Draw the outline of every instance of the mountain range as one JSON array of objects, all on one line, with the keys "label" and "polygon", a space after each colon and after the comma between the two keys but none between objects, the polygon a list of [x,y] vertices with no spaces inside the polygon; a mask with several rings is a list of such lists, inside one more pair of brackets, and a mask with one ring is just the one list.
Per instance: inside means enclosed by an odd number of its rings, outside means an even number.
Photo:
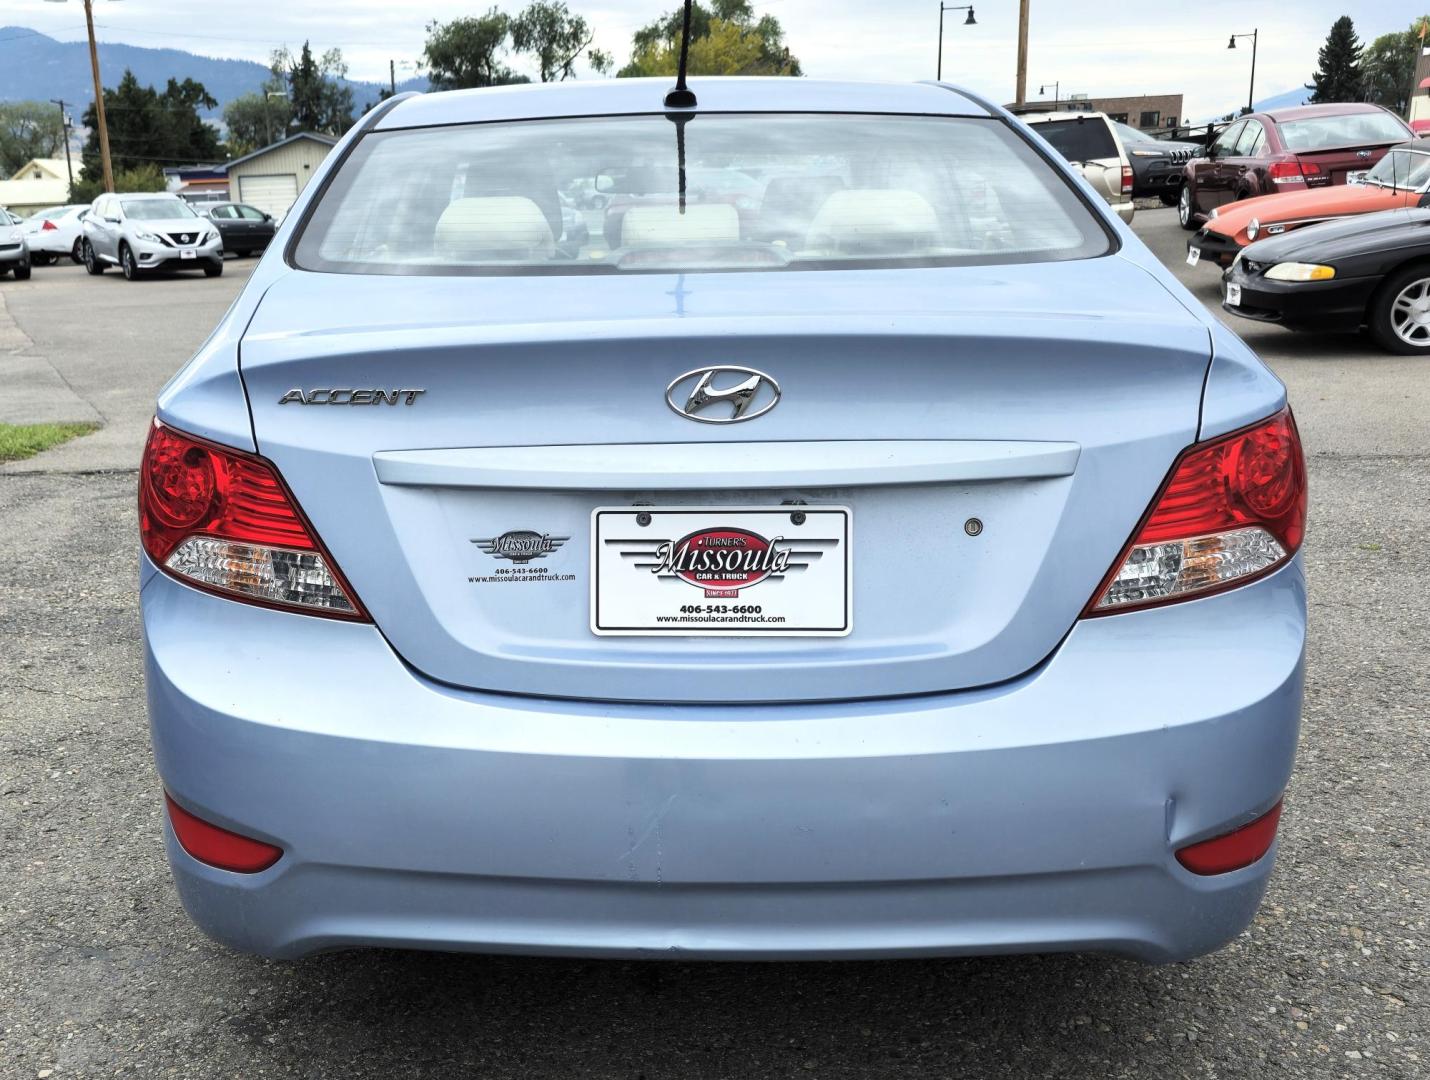
[{"label": "mountain range", "polygon": [[[86,41],[63,42],[22,26],[0,27],[0,101],[27,100],[65,100],[76,125],[93,98],[93,83]],[[147,47],[101,42],[98,49],[104,86],[115,87],[126,68],[132,70],[141,85],[152,85],[161,91],[169,78],[192,78],[202,83],[219,106],[202,114],[207,118],[219,120],[223,106],[236,97],[258,90],[271,73],[265,65],[251,61],[208,57],[177,49]],[[385,83],[343,80],[352,88],[356,112],[376,100]],[[398,90],[426,90],[429,84],[425,76],[399,82]]]}]

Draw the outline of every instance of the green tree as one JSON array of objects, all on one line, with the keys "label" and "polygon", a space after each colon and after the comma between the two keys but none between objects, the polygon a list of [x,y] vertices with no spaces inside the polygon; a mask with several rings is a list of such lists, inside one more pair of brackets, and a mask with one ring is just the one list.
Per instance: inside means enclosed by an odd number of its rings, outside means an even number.
[{"label": "green tree", "polygon": [[1406,115],[1419,45],[1418,30],[1421,20],[1416,20],[1407,31],[1381,35],[1365,48],[1361,56],[1361,65],[1366,100],[1379,104],[1401,115]]},{"label": "green tree", "polygon": [[[217,104],[201,83],[186,78],[182,83],[170,78],[162,95],[152,87],[141,87],[131,71],[126,70],[117,88],[104,90],[112,165],[116,174],[152,165],[156,167],[214,163],[224,160],[217,131],[198,114],[200,109],[214,109]],[[102,179],[96,111],[92,102],[82,120],[89,132],[82,154],[81,180],[93,183]]]},{"label": "green tree", "polygon": [[[801,64],[785,45],[782,25],[771,15],[756,19],[750,0],[712,0],[709,9],[697,1],[692,7],[689,70],[690,74],[738,75],[802,75]],[[679,8],[634,32],[631,61],[618,72],[618,78],[675,74],[678,58],[684,8]]]},{"label": "green tree", "polygon": [[420,65],[427,73],[434,90],[451,90],[529,82],[528,78],[512,71],[504,61],[511,30],[511,18],[494,6],[481,16],[457,18],[445,24],[434,20],[427,27],[428,35]]},{"label": "green tree", "polygon": [[[546,0],[534,0],[509,23],[513,50],[520,53],[530,53],[536,57],[541,82],[562,81],[575,75],[575,62],[590,46],[594,35],[584,19],[570,12],[565,2]],[[611,63],[609,54],[593,49],[587,60],[597,72],[609,70]]]},{"label": "green tree", "polygon": [[348,68],[340,50],[334,47],[315,59],[309,42],[305,41],[297,58],[285,47],[275,51],[272,58],[272,71],[283,83],[288,97],[289,119],[286,134],[308,131],[338,136],[347,131],[354,122],[352,89],[345,83]]},{"label": "green tree", "polygon": [[[160,166],[154,163],[147,163],[130,169],[119,169],[114,173],[115,191],[121,193],[148,192],[160,192],[166,190],[166,179]],[[102,177],[90,179],[81,177],[76,179],[70,189],[69,203],[91,203],[104,191]]]},{"label": "green tree", "polygon": [[1340,16],[1333,25],[1324,44],[1318,52],[1319,66],[1307,88],[1313,90],[1310,101],[1314,103],[1355,102],[1362,100],[1364,92],[1364,77],[1360,66],[1361,46],[1350,16]]},{"label": "green tree", "polygon": [[292,108],[288,98],[284,82],[280,79],[269,79],[258,92],[242,95],[230,101],[224,108],[223,116],[227,131],[226,145],[229,158],[239,157],[270,144],[288,133],[292,117]]},{"label": "green tree", "polygon": [[0,102],[0,179],[7,179],[31,158],[63,156],[64,145],[59,110],[53,105],[38,101],[18,101],[14,102]]}]

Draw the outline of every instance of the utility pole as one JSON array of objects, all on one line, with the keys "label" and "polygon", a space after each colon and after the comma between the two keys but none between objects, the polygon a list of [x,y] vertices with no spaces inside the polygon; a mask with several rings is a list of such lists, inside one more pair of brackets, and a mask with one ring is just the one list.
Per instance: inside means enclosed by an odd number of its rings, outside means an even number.
[{"label": "utility pole", "polygon": [[61,99],[51,99],[51,103],[57,104],[60,111],[62,137],[64,144],[69,182],[71,188],[73,188],[74,180],[71,156],[69,133],[69,120],[65,110],[66,103]]},{"label": "utility pole", "polygon": [[1015,102],[1019,105],[1026,104],[1027,64],[1029,16],[1030,0],[1020,0],[1019,9],[1019,31],[1017,57]]},{"label": "utility pole", "polygon": [[83,0],[87,26],[90,55],[95,92],[96,115],[98,125],[103,177],[106,192],[113,193],[115,189],[111,159],[108,130],[92,12],[92,0]]},{"label": "utility pole", "polygon": [[390,59],[390,89],[392,97],[396,95],[395,66],[395,59]]}]

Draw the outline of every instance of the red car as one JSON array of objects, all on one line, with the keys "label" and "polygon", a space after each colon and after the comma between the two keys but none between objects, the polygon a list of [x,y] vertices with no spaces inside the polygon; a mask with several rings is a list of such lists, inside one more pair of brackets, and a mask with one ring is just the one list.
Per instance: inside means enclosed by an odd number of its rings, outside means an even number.
[{"label": "red car", "polygon": [[1178,208],[1179,220],[1184,229],[1193,230],[1223,204],[1255,196],[1308,190],[1360,179],[1393,146],[1415,137],[1401,118],[1376,105],[1347,103],[1303,106],[1249,114],[1229,124],[1208,147],[1206,155],[1188,162]]}]

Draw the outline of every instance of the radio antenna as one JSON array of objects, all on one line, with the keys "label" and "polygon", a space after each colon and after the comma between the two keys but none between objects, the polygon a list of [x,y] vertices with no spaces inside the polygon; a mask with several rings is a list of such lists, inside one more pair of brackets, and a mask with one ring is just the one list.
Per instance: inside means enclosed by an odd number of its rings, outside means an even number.
[{"label": "radio antenna", "polygon": [[665,96],[664,105],[668,108],[693,108],[697,103],[696,95],[687,87],[687,71],[691,29],[693,0],[685,0],[683,14],[681,41],[676,84]]}]

